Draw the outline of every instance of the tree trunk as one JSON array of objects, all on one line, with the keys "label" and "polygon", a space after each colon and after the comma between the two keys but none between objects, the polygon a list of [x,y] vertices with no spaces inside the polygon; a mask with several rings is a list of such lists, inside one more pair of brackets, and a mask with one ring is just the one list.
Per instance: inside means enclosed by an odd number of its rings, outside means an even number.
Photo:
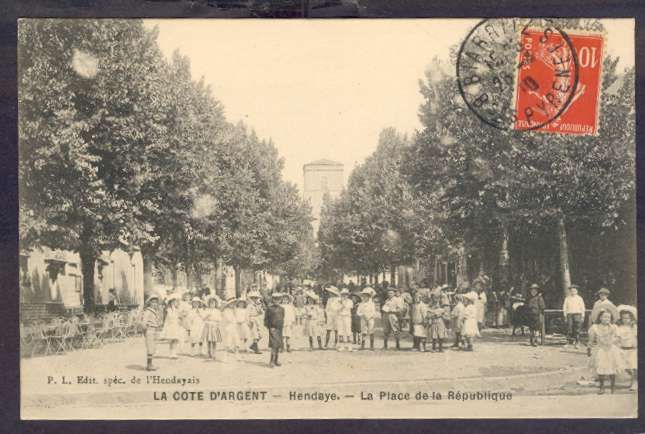
[{"label": "tree trunk", "polygon": [[148,295],[153,291],[153,278],[152,274],[153,266],[153,257],[152,253],[147,250],[142,249],[141,251],[143,260],[144,294],[144,299]]},{"label": "tree trunk", "polygon": [[500,288],[497,290],[508,290],[510,286],[509,284],[510,278],[510,260],[508,247],[508,243],[509,237],[507,224],[502,224],[502,240],[499,259],[500,277]]},{"label": "tree trunk", "polygon": [[390,270],[390,285],[394,287],[395,285],[396,287],[396,267],[395,265],[391,265]]},{"label": "tree trunk", "polygon": [[241,297],[242,293],[242,289],[241,274],[242,271],[240,266],[238,265],[234,265],[235,279],[235,293],[237,298]]},{"label": "tree trunk", "polygon": [[172,264],[171,267],[171,278],[173,290],[176,289],[177,285],[177,264]]},{"label": "tree trunk", "polygon": [[561,215],[558,220],[558,233],[560,257],[560,267],[564,296],[566,297],[568,289],[571,285],[571,281],[569,263],[569,255],[567,237],[566,228],[564,218],[565,217]]},{"label": "tree trunk", "polygon": [[95,294],[94,275],[96,259],[96,253],[90,248],[86,247],[82,247],[79,252],[81,263],[81,267],[83,275],[83,304],[84,312],[91,313],[95,311]]}]

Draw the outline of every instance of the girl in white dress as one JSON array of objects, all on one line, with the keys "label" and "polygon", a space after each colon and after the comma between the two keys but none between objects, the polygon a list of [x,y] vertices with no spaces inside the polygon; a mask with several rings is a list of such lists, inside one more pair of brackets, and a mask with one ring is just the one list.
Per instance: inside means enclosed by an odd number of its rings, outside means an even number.
[{"label": "girl in white dress", "polygon": [[168,300],[168,305],[166,310],[166,314],[162,331],[162,338],[169,340],[170,359],[177,359],[177,347],[179,343],[183,338],[186,330],[182,326],[180,321],[179,296],[171,296]]},{"label": "girl in white dress", "polygon": [[224,332],[224,345],[227,351],[233,353],[237,354],[239,347],[239,338],[237,324],[235,316],[235,310],[234,306],[237,299],[231,298],[225,302],[222,312],[222,325]]},{"label": "girl in white dress", "polygon": [[612,316],[609,311],[604,310],[599,313],[597,322],[590,327],[588,334],[588,356],[591,357],[591,367],[599,380],[600,388],[598,394],[604,394],[605,390],[605,381],[608,377],[610,381],[610,390],[613,395],[614,391],[615,381],[616,376],[624,369],[623,355],[617,344],[619,340],[617,326],[611,323]]},{"label": "girl in white dress", "polygon": [[291,351],[290,344],[290,340],[293,336],[293,331],[296,320],[296,314],[295,307],[292,302],[293,298],[291,295],[287,294],[283,297],[281,304],[284,310],[283,337],[284,343],[284,347],[288,353]]},{"label": "girl in white dress", "polygon": [[251,336],[250,329],[250,321],[249,312],[247,308],[247,302],[244,300],[238,300],[235,305],[235,319],[237,326],[239,342],[239,348],[244,349],[244,351],[248,352],[247,346],[246,344],[249,340]]},{"label": "girl in white dress", "polygon": [[637,327],[636,320],[637,316],[635,306],[619,305],[617,309],[619,313],[620,319],[617,329],[618,340],[618,344],[622,351],[624,362],[624,367],[631,377],[630,388],[633,391],[638,390],[638,380],[637,371],[638,367],[637,354]]},{"label": "girl in white dress", "polygon": [[[192,308],[187,318],[189,327],[191,346],[191,355],[202,355],[202,337],[204,325],[204,311],[202,307],[202,300],[198,297],[194,297],[192,300]],[[196,354],[196,348],[198,351]]]},{"label": "girl in white dress", "polygon": [[479,332],[477,320],[477,309],[475,305],[478,298],[476,294],[472,293],[467,293],[464,297],[463,326],[463,336],[465,343],[464,350],[469,351],[473,351],[472,341],[474,337],[479,336]]},{"label": "girl in white dress", "polygon": [[221,313],[218,307],[218,300],[214,295],[206,299],[208,306],[204,311],[204,325],[202,335],[202,340],[207,344],[208,357],[213,360],[215,360],[215,352],[217,343],[222,343],[222,338],[220,329],[221,317]]}]

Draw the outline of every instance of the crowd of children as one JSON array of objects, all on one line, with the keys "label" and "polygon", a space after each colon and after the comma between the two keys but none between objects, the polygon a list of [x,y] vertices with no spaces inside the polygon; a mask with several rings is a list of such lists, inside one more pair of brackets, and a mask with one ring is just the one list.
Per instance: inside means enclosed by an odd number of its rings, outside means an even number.
[{"label": "crowd of children", "polygon": [[[481,335],[481,296],[476,291],[447,295],[444,287],[416,290],[413,299],[390,287],[381,301],[376,299],[377,292],[369,286],[351,294],[347,287],[341,290],[329,285],[322,295],[310,289],[298,288],[292,294],[273,292],[267,304],[258,290],[248,291],[244,299],[233,298],[223,301],[216,296],[194,297],[189,293],[168,295],[162,299],[156,295],[150,296],[142,315],[147,351],[147,369],[153,370],[152,361],[159,338],[168,342],[170,359],[177,359],[179,349],[193,356],[204,355],[213,360],[218,343],[228,352],[236,354],[240,351],[261,353],[258,344],[263,334],[261,323],[269,331],[268,347],[271,351],[270,366],[280,366],[278,359],[280,351],[290,352],[294,335],[307,337],[310,351],[334,348],[338,351],[353,351],[356,345],[374,351],[375,321],[380,317],[383,330],[383,348],[387,350],[389,337],[395,338],[396,350],[400,349],[400,334],[408,328],[413,340],[413,351],[443,352],[445,343],[452,335],[452,348],[473,351],[473,340]],[[602,287],[590,316],[587,353],[603,394],[607,383],[613,394],[616,375],[626,372],[630,375],[632,391],[637,388],[637,345],[636,308],[625,305],[615,306],[608,298],[610,291]],[[577,287],[572,285],[562,307],[567,327],[568,345],[578,346],[580,331],[586,315],[584,303],[577,294]],[[428,341],[432,346],[430,350],[426,348]]]}]

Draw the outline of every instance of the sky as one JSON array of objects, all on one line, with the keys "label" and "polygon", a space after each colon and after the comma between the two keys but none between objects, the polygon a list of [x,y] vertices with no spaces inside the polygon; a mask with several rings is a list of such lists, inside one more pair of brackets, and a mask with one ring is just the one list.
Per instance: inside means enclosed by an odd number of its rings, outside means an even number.
[{"label": "sky", "polygon": [[[242,120],[257,131],[259,137],[272,139],[285,161],[284,178],[297,184],[302,192],[302,165],[322,157],[344,163],[346,179],[355,164],[359,164],[375,150],[380,130],[391,126],[408,135],[420,128],[418,109],[422,101],[418,86],[427,66],[435,56],[448,62],[450,47],[460,43],[479,19],[247,20],[166,19],[162,20],[146,20],[146,25],[159,27],[159,46],[168,59],[176,48],[190,59],[193,77],[209,83],[214,95],[224,106],[227,119],[232,122]],[[607,52],[621,57],[620,67],[632,66],[634,62],[634,29],[632,20],[603,20],[607,31]]]}]

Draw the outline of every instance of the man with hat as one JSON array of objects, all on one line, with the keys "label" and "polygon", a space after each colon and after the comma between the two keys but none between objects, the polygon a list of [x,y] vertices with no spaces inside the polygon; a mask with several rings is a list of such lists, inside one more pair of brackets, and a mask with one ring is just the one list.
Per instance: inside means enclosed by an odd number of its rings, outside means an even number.
[{"label": "man with hat", "polygon": [[264,324],[267,328],[269,333],[269,342],[268,344],[271,351],[270,362],[269,366],[272,368],[275,366],[281,366],[278,360],[279,352],[282,348],[283,341],[282,332],[284,324],[284,319],[285,313],[284,308],[279,304],[284,294],[275,291],[271,296],[271,304],[267,307],[264,318]]},{"label": "man with hat", "polygon": [[541,319],[544,312],[545,306],[544,300],[542,296],[539,292],[540,289],[538,285],[534,283],[530,287],[530,294],[526,302],[528,310],[527,315],[528,324],[530,331],[530,346],[537,346],[535,334],[536,330],[541,330]]},{"label": "man with hat", "polygon": [[142,318],[142,326],[144,330],[145,344],[146,345],[147,359],[146,370],[153,371],[157,369],[152,363],[156,350],[156,342],[158,334],[163,322],[159,310],[159,296],[155,294],[151,294],[147,299],[145,305]]},{"label": "man with hat", "polygon": [[395,296],[395,290],[392,288],[388,288],[387,294],[387,298],[384,303],[382,308],[383,316],[384,345],[384,349],[388,349],[388,340],[390,335],[394,335],[397,350],[400,350],[400,340],[399,336],[401,329],[400,316],[405,310],[403,299],[400,297]]},{"label": "man with hat", "polygon": [[567,326],[567,346],[573,344],[576,349],[579,347],[579,335],[585,316],[585,305],[584,301],[580,295],[578,295],[578,285],[572,284],[569,288],[569,293],[565,298],[563,305],[563,313]]},{"label": "man with hat", "polygon": [[591,314],[590,319],[590,324],[596,323],[600,314],[601,310],[607,310],[611,314],[613,323],[618,319],[618,312],[616,307],[613,302],[609,301],[610,290],[602,286],[597,292],[598,300],[594,303]]}]

